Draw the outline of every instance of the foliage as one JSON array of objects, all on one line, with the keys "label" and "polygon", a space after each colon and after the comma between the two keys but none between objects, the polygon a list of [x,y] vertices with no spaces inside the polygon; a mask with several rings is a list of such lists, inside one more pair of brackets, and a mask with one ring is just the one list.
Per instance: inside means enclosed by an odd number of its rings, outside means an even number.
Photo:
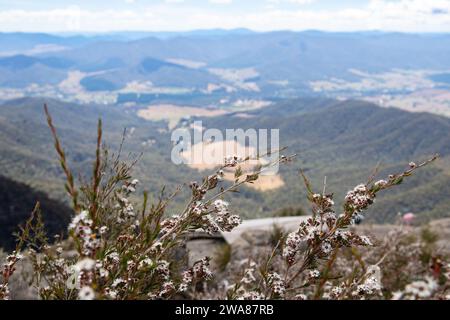
[{"label": "foliage", "polygon": [[[213,275],[210,269],[210,258],[206,257],[189,265],[183,265],[177,255],[188,234],[200,230],[213,234],[217,232],[230,232],[241,223],[241,218],[230,211],[229,203],[223,200],[223,195],[236,192],[240,186],[255,180],[268,167],[262,167],[256,172],[239,177],[232,185],[222,185],[223,169],[230,168],[238,169],[240,164],[249,160],[230,156],[226,158],[224,166],[201,181],[178,187],[175,192],[167,194],[164,189],[154,201],[145,191],[141,206],[134,205],[132,198],[140,182],[132,177],[131,172],[138,160],[136,156],[126,161],[121,161],[122,143],[117,154],[111,154],[102,144],[102,122],[98,121],[95,157],[91,177],[80,186],[76,185],[51,117],[46,107],[48,124],[52,132],[60,162],[67,179],[66,190],[70,197],[75,213],[68,228],[69,239],[57,238],[56,244],[51,246],[45,232],[38,205],[20,233],[16,250],[8,256],[3,267],[0,298],[9,298],[9,280],[16,269],[16,264],[26,255],[34,269],[33,281],[41,299],[168,299],[180,297],[201,298],[206,292],[199,292],[199,285],[212,280]],[[366,236],[354,232],[348,229],[374,202],[377,195],[400,184],[417,170],[436,160],[436,156],[419,164],[410,163],[406,170],[390,175],[384,180],[375,181],[373,174],[365,184],[359,185],[347,193],[341,212],[336,211],[332,194],[328,193],[325,185],[320,193],[314,191],[311,183],[301,171],[312,208],[312,216],[300,224],[297,230],[289,234],[258,262],[248,259],[239,265],[239,278],[232,284],[224,287],[222,299],[320,299],[324,298],[347,299],[381,297],[380,266],[385,256],[367,268],[361,258],[356,259],[360,266],[345,276],[334,275],[334,265],[338,263],[338,253],[348,249],[357,257],[357,247],[373,247],[373,241]],[[190,197],[177,215],[167,216],[168,205],[184,188],[189,187]],[[417,293],[416,287],[424,284],[437,290],[434,280],[426,278],[422,283],[408,284],[402,296]],[[281,156],[267,166],[293,161],[293,156]],[[413,297],[424,297],[418,293]]]}]

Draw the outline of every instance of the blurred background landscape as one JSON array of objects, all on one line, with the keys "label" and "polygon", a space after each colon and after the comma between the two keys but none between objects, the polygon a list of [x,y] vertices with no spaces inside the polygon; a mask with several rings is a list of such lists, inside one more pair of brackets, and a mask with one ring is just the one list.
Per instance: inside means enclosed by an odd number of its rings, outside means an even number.
[{"label": "blurred background landscape", "polygon": [[[339,200],[355,185],[365,181],[379,163],[381,175],[402,170],[407,162],[423,160],[436,152],[442,156],[437,163],[419,173],[388,195],[380,197],[375,208],[367,216],[367,222],[392,223],[401,215],[412,211],[420,223],[450,216],[450,20],[450,1],[393,1],[271,1],[140,1],[131,1],[111,1],[108,8],[98,1],[80,2],[74,7],[62,0],[58,8],[47,0],[39,3],[0,1],[0,226],[0,246],[11,247],[11,233],[28,217],[36,200],[42,200],[44,217],[53,233],[66,228],[70,215],[63,185],[63,175],[53,149],[53,143],[43,111],[44,102],[48,105],[71,165],[80,176],[89,177],[91,163],[95,160],[96,124],[98,117],[103,119],[105,140],[113,151],[119,147],[123,131],[127,127],[125,152],[143,155],[135,169],[135,177],[142,182],[141,189],[156,194],[165,185],[170,191],[209,172],[171,162],[171,132],[178,127],[196,131],[193,121],[201,120],[206,128],[280,129],[280,144],[299,156],[294,162],[282,168],[274,180],[262,180],[234,195],[233,209],[247,219],[303,213],[308,209],[305,189],[298,172],[301,167],[318,187],[327,176],[327,187]],[[181,197],[173,208],[184,205]]]}]

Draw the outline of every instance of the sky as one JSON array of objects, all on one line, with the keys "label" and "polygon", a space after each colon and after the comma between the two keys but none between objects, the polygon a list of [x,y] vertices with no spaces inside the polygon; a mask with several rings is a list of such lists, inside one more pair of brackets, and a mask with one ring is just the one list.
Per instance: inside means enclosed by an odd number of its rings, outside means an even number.
[{"label": "sky", "polygon": [[223,29],[246,28],[258,31],[286,30],[363,31],[371,30],[413,32],[450,32],[450,0],[81,0],[77,1],[71,0],[0,0],[0,32],[22,31],[27,32],[100,32],[125,31],[182,31],[219,28]]}]

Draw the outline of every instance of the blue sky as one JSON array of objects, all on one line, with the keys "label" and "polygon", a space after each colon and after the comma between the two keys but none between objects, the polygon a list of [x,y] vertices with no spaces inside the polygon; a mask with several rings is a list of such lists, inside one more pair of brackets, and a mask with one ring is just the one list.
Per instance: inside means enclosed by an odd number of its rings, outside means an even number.
[{"label": "blue sky", "polygon": [[139,31],[178,31],[215,28],[248,28],[261,31],[280,30],[298,30],[315,29],[331,31],[377,30],[415,32],[450,32],[450,0],[107,0],[57,0],[53,1],[47,0],[32,1],[22,0],[0,0],[0,31],[86,32],[93,31],[97,32],[134,30]]},{"label": "blue sky", "polygon": [[84,9],[97,10],[101,10],[114,8],[119,9],[130,9],[130,5],[136,8],[144,8],[149,5],[175,5],[179,6],[215,9],[226,10],[235,10],[263,8],[269,4],[276,4],[279,8],[296,9],[300,6],[307,7],[314,10],[321,9],[336,9],[348,7],[358,7],[362,8],[368,4],[370,0],[322,0],[318,1],[306,0],[284,0],[279,1],[249,0],[180,0],[83,0],[58,0],[60,1],[50,0],[29,1],[23,0],[2,0],[0,3],[0,10],[16,9],[31,10],[47,10],[75,5]]}]

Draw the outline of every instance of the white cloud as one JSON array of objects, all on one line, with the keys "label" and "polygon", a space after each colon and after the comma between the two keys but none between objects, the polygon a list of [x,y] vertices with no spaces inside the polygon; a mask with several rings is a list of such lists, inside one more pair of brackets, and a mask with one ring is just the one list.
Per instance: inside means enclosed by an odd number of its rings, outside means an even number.
[{"label": "white cloud", "polygon": [[307,7],[299,7],[295,9],[287,10],[275,7],[269,9],[262,6],[254,11],[230,11],[221,6],[220,10],[213,6],[201,7],[190,5],[177,6],[161,3],[157,5],[149,5],[145,9],[131,6],[126,10],[111,9],[107,10],[86,10],[75,6],[52,10],[8,10],[0,11],[0,31],[95,31],[144,30],[154,31],[163,30],[171,30],[175,31],[211,28],[233,28],[244,27],[262,31],[285,29],[297,30],[314,29],[333,31],[375,30],[419,32],[450,32],[450,1],[444,0],[399,0],[395,1],[381,0],[371,0],[366,7],[335,10],[314,10]]},{"label": "white cloud", "polygon": [[288,2],[302,5],[307,4],[313,3],[316,0],[287,0]]},{"label": "white cloud", "polygon": [[210,3],[215,4],[230,4],[234,1],[232,0],[209,0]]},{"label": "white cloud", "polygon": [[299,4],[300,5],[310,4],[316,1],[317,0],[266,0],[266,2],[273,4],[280,4],[284,2],[287,3]]}]

